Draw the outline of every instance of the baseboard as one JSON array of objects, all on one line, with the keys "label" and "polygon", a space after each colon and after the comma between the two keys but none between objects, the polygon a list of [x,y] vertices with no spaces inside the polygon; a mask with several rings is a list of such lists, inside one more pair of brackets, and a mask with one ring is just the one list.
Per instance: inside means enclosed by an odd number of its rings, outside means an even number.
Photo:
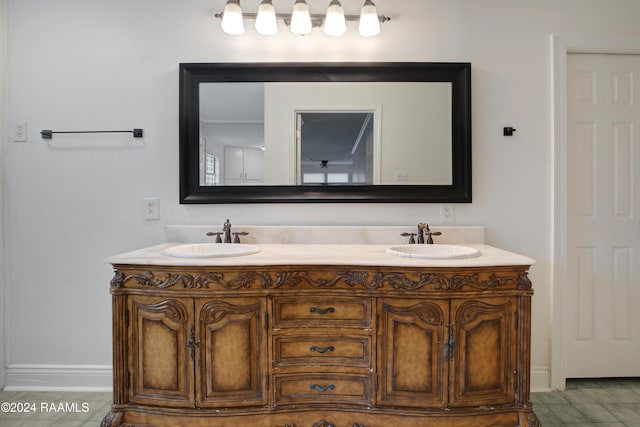
[{"label": "baseboard", "polygon": [[112,391],[112,367],[108,365],[10,365],[6,371],[5,391],[76,391],[99,392]]},{"label": "baseboard", "polygon": [[550,369],[546,367],[532,367],[530,376],[531,392],[547,392],[551,391],[550,384]]}]

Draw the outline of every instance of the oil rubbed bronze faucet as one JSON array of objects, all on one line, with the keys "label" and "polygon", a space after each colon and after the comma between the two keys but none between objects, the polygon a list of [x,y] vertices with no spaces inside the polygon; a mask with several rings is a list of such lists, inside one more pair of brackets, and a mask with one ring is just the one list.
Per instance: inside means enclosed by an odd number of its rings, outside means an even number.
[{"label": "oil rubbed bronze faucet", "polygon": [[230,243],[232,242],[231,237],[231,224],[228,218],[226,221],[223,226],[224,239],[224,243]]},{"label": "oil rubbed bronze faucet", "polygon": [[419,223],[417,227],[418,229],[418,233],[401,233],[401,236],[405,237],[409,237],[409,244],[415,244],[416,242],[415,236],[417,236],[417,244],[425,244],[425,234],[427,237],[426,244],[433,244],[434,242],[432,236],[438,236],[442,234],[441,232],[432,232],[430,229],[428,224],[424,223]]},{"label": "oil rubbed bronze faucet", "polygon": [[240,244],[240,236],[245,236],[249,234],[248,232],[233,232],[232,234],[231,227],[230,219],[226,219],[226,221],[223,225],[223,232],[207,232],[206,235],[209,236],[216,236],[216,243],[222,243],[223,241],[221,235],[224,234],[224,243],[232,243],[232,235],[234,236],[233,243]]}]

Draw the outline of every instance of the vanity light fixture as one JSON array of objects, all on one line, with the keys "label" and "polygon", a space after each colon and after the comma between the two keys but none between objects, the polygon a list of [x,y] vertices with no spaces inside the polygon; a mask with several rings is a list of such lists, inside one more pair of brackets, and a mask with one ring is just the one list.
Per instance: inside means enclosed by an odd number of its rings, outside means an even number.
[{"label": "vanity light fixture", "polygon": [[300,35],[306,35],[311,33],[312,27],[312,23],[309,8],[305,0],[296,0],[292,10],[290,27],[292,33]]},{"label": "vanity light fixture", "polygon": [[274,35],[278,33],[276,14],[275,9],[272,3],[272,0],[262,0],[262,1],[258,9],[255,25],[256,30],[259,34],[266,35]]},{"label": "vanity light fixture", "polygon": [[221,26],[224,32],[231,35],[240,35],[245,33],[242,11],[240,5],[239,0],[228,0],[221,15],[222,22]]},{"label": "vanity light fixture", "polygon": [[324,33],[328,35],[335,36],[340,36],[344,34],[347,30],[343,7],[342,6],[339,0],[332,0],[328,7],[324,24],[323,29]]},{"label": "vanity light fixture", "polygon": [[359,31],[360,35],[365,37],[374,36],[380,33],[380,22],[385,22],[380,20],[377,14],[377,10],[375,4],[370,0],[365,0],[364,4],[361,9],[359,24]]},{"label": "vanity light fixture", "polygon": [[378,15],[376,7],[372,0],[365,0],[359,15],[345,15],[343,8],[339,0],[331,0],[325,14],[311,14],[306,0],[295,0],[291,14],[277,14],[271,0],[262,0],[256,13],[243,13],[240,6],[240,0],[227,0],[223,12],[215,14],[215,17],[222,20],[222,30],[226,33],[232,35],[239,35],[244,34],[244,26],[243,19],[254,19],[256,31],[262,35],[273,35],[278,33],[278,20],[282,20],[292,33],[300,35],[309,35],[314,27],[323,27],[324,33],[333,36],[340,36],[347,31],[346,22],[359,22],[359,32],[362,37],[374,36],[380,33],[380,24],[392,19],[383,15]]}]

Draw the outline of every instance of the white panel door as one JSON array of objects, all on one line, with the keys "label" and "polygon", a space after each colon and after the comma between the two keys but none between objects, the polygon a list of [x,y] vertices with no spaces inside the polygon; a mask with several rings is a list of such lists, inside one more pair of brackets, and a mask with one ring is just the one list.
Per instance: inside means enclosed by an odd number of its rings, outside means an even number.
[{"label": "white panel door", "polygon": [[264,170],[264,152],[259,149],[254,149],[244,148],[244,166],[245,180],[249,180],[248,184],[252,185],[254,184],[263,182]]},{"label": "white panel door", "polygon": [[568,166],[567,177],[568,283],[557,285],[567,287],[564,311],[566,321],[565,338],[565,365],[567,378],[590,377],[640,376],[640,147],[637,134],[640,130],[640,55],[569,54],[567,66]]}]

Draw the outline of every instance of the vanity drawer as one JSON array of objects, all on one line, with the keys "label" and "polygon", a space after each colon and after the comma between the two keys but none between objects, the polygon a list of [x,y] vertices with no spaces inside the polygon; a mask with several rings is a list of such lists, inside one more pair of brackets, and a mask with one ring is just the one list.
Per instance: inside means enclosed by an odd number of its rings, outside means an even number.
[{"label": "vanity drawer", "polygon": [[355,403],[366,404],[371,402],[371,381],[369,375],[335,374],[320,375],[316,374],[301,374],[299,375],[275,376],[275,394],[276,404],[326,403]]},{"label": "vanity drawer", "polygon": [[371,328],[371,302],[370,298],[329,297],[309,298],[274,298],[273,305],[274,320],[273,324],[274,328],[295,327],[348,327]]},{"label": "vanity drawer", "polygon": [[367,368],[371,366],[371,336],[337,336],[291,335],[274,337],[274,362],[277,367],[319,365],[335,365]]}]

